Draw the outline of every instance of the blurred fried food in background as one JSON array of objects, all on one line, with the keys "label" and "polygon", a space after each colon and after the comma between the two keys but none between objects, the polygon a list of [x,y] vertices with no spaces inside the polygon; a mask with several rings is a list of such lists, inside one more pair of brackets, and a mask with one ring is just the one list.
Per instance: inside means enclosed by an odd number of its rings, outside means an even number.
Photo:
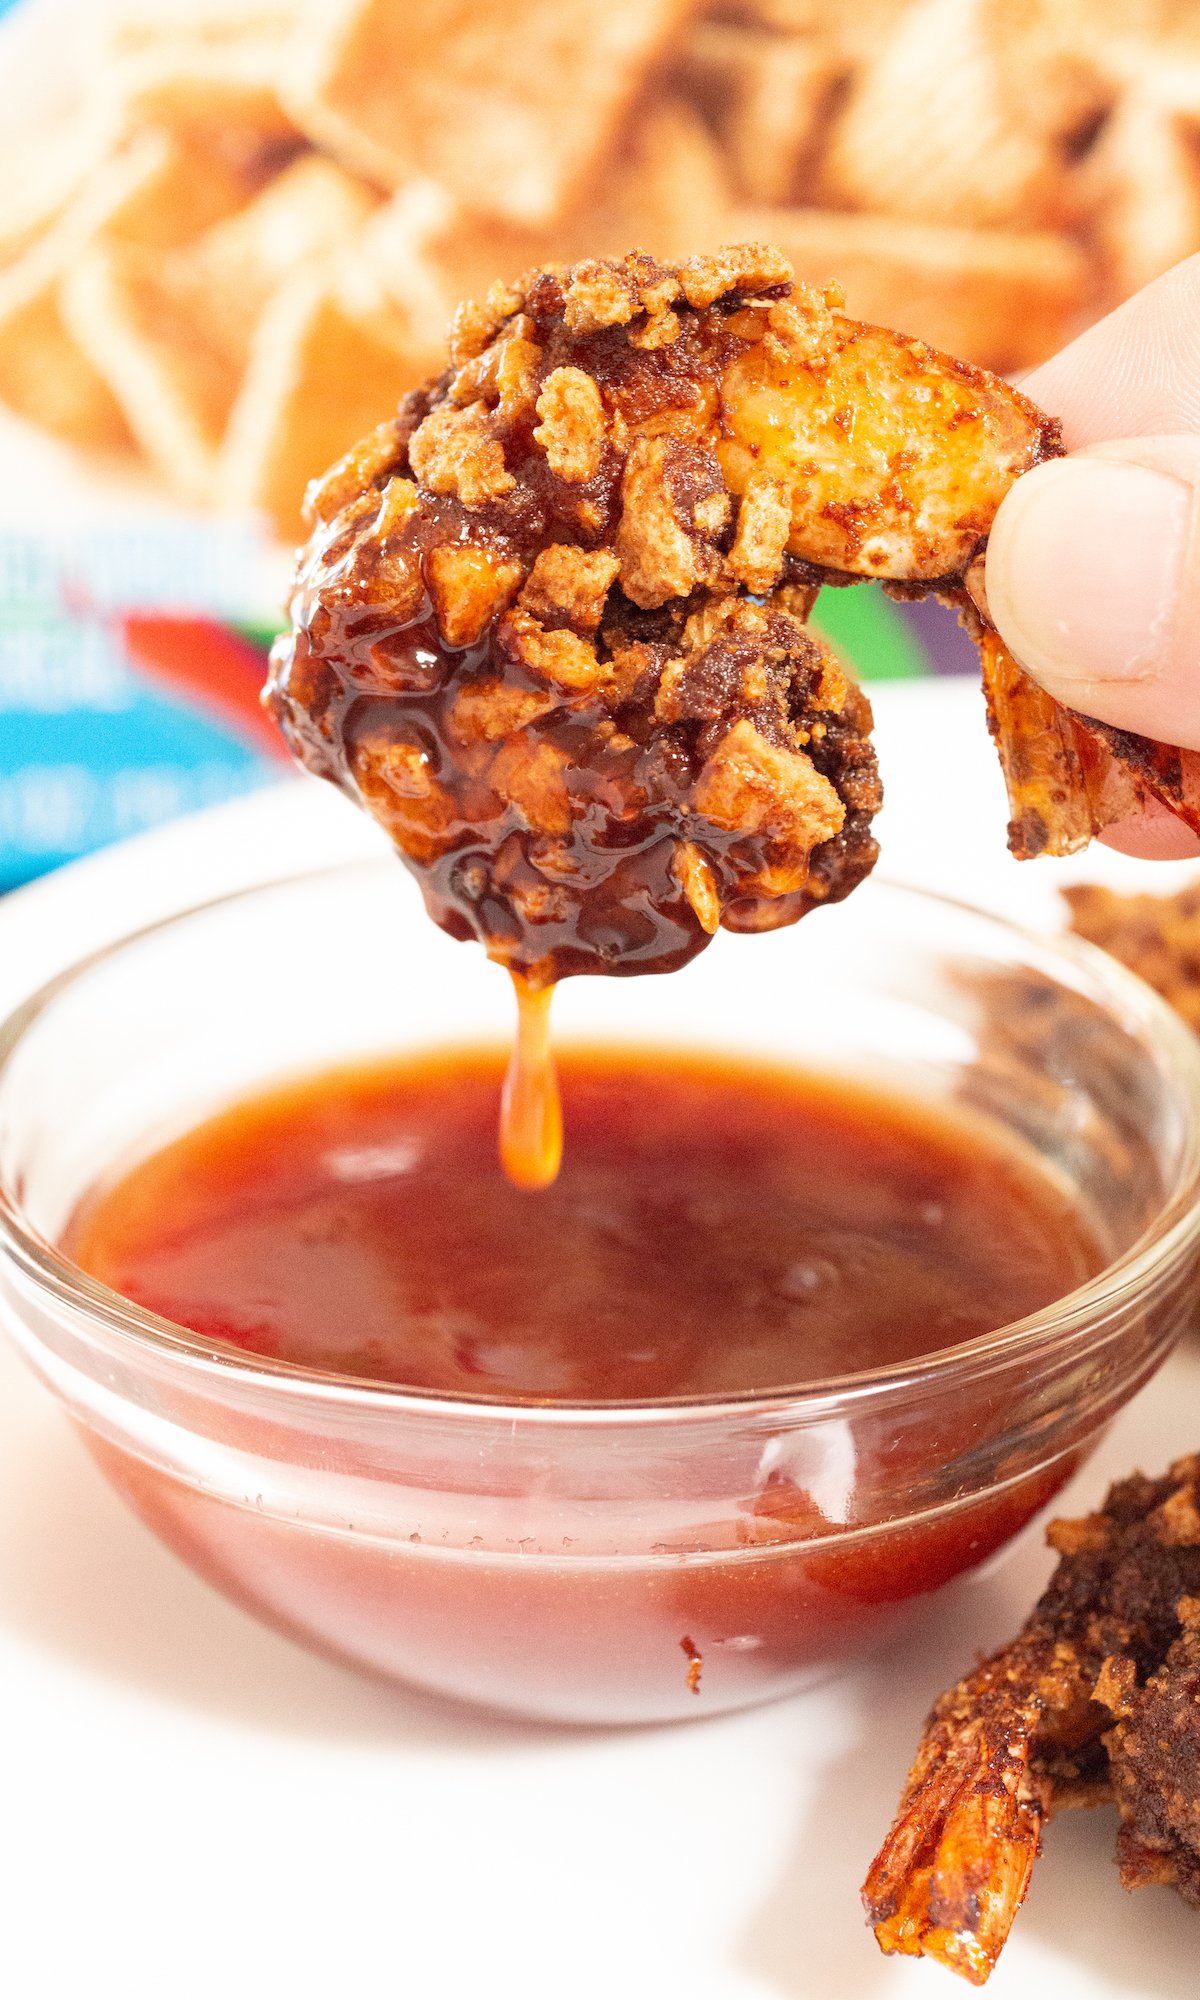
[{"label": "blurred fried food in background", "polygon": [[1100,884],[1077,884],[1062,891],[1071,912],[1071,930],[1119,960],[1155,989],[1196,1032],[1200,1034],[1200,884],[1192,883],[1172,894],[1122,893]]},{"label": "blurred fried food in background", "polygon": [[[455,303],[535,263],[643,247],[667,259],[746,239],[779,242],[803,279],[844,283],[848,308],[1002,372],[1036,364],[1087,321],[1200,245],[1200,8],[1191,0],[632,0],[182,0],[113,0],[96,16],[78,0],[72,34],[88,38],[75,86],[47,108],[35,88],[0,142],[0,401],[89,452],[141,454],[184,501],[262,511],[286,539],[295,536],[303,487],[435,364]],[[58,68],[65,10],[28,0],[25,64]]]}]

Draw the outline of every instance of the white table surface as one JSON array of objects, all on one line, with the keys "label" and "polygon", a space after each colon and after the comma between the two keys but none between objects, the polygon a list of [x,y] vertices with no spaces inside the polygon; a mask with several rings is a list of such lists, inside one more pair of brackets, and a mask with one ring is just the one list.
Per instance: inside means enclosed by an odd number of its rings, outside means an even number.
[{"label": "white table surface", "polygon": [[[873,2000],[961,1991],[939,1967],[883,1961],[861,1919],[857,1883],[885,1827],[930,1697],[1019,1622],[1052,1564],[1034,1528],[988,1574],[943,1593],[909,1641],[820,1690],[743,1716],[634,1732],[563,1732],[516,1725],[356,1678],[258,1625],[190,1575],[112,1497],[46,1394],[7,1348],[0,1348],[0,1995],[6,2000],[243,2000],[367,1996],[442,2000]],[[105,854],[0,903],[0,1005],[4,1008],[71,956],[169,907],[281,869],[297,855],[370,852],[377,836],[332,794],[300,780]],[[1002,854],[1003,804],[974,688],[926,685],[882,690],[879,737],[891,796],[884,828],[886,867],[1050,924],[1064,873],[1142,880],[1149,871],[1105,857],[1019,869]],[[1112,1865],[1113,1819],[1098,1812],[1052,1826],[1028,1902],[988,1994],[1010,2000],[1192,2000],[1200,1991],[1200,1919],[1165,1889],[1123,1896]],[[1200,1349],[1185,1346],[1129,1409],[1059,1507],[1087,1509],[1110,1477],[1200,1444]],[[464,978],[483,968],[464,953]]]}]

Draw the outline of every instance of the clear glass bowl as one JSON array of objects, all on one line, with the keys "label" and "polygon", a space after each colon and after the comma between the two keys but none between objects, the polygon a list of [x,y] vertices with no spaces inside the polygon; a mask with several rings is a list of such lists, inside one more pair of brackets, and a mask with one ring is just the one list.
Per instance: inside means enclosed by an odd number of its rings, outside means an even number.
[{"label": "clear glass bowl", "polygon": [[1191,1313],[1200,1243],[1200,1046],[1142,985],[1086,946],[1036,939],[970,908],[877,881],[791,931],[716,944],[690,967],[666,979],[570,981],[557,998],[560,1038],[737,1051],[882,1084],[918,1100],[957,1101],[1033,1148],[1090,1212],[1113,1256],[1104,1274],[1037,1316],[919,1362],[762,1397],[598,1406],[489,1404],[310,1374],[209,1343],[123,1300],[78,1271],[55,1246],[87,1191],[238,1096],[326,1066],[423,1046],[502,1041],[510,1026],[507,981],[418,916],[396,865],[379,861],[296,877],[183,913],[82,963],[37,995],[0,1029],[0,1309],[22,1349],[71,1414],[107,1474],[143,1519],[205,1577],[260,1615],[365,1668],[508,1711],[564,1721],[630,1722],[702,1715],[781,1694],[881,1638],[922,1596],[995,1551],[1055,1494],[1115,1412],[1161,1361]]}]

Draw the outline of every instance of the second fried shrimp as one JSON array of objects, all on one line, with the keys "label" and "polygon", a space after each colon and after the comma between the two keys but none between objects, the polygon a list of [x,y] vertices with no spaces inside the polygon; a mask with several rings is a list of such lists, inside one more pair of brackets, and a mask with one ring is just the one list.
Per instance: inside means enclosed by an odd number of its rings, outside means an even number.
[{"label": "second fried shrimp", "polygon": [[1061,1558],[1050,1584],[1017,1637],[939,1698],[930,1715],[895,1819],[862,1891],[868,1915],[884,1952],[932,1956],[977,1985],[992,1971],[1025,1895],[1046,1817],[1056,1811],[1115,1799],[1122,1818],[1117,1853],[1125,1886],[1171,1882],[1191,1901],[1200,1901],[1200,1510],[1200,1459],[1190,1456],[1157,1481],[1137,1475],[1111,1488],[1099,1514],[1052,1524],[1047,1536]]}]

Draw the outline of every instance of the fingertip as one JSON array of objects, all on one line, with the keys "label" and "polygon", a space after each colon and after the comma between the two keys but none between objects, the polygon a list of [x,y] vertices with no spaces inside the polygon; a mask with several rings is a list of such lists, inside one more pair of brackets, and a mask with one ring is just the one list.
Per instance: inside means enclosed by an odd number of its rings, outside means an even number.
[{"label": "fingertip", "polygon": [[1200,858],[1200,838],[1180,820],[1157,803],[1151,803],[1142,813],[1112,823],[1099,836],[1103,845],[1128,856],[1155,861],[1182,861]]},{"label": "fingertip", "polygon": [[985,586],[990,616],[1019,664],[1065,707],[1159,741],[1200,748],[1200,704],[1194,667],[1197,609],[1189,571],[1194,493],[1200,481],[1200,437],[1113,442],[1102,449],[1049,461],[1017,480],[997,511],[985,559]]}]

